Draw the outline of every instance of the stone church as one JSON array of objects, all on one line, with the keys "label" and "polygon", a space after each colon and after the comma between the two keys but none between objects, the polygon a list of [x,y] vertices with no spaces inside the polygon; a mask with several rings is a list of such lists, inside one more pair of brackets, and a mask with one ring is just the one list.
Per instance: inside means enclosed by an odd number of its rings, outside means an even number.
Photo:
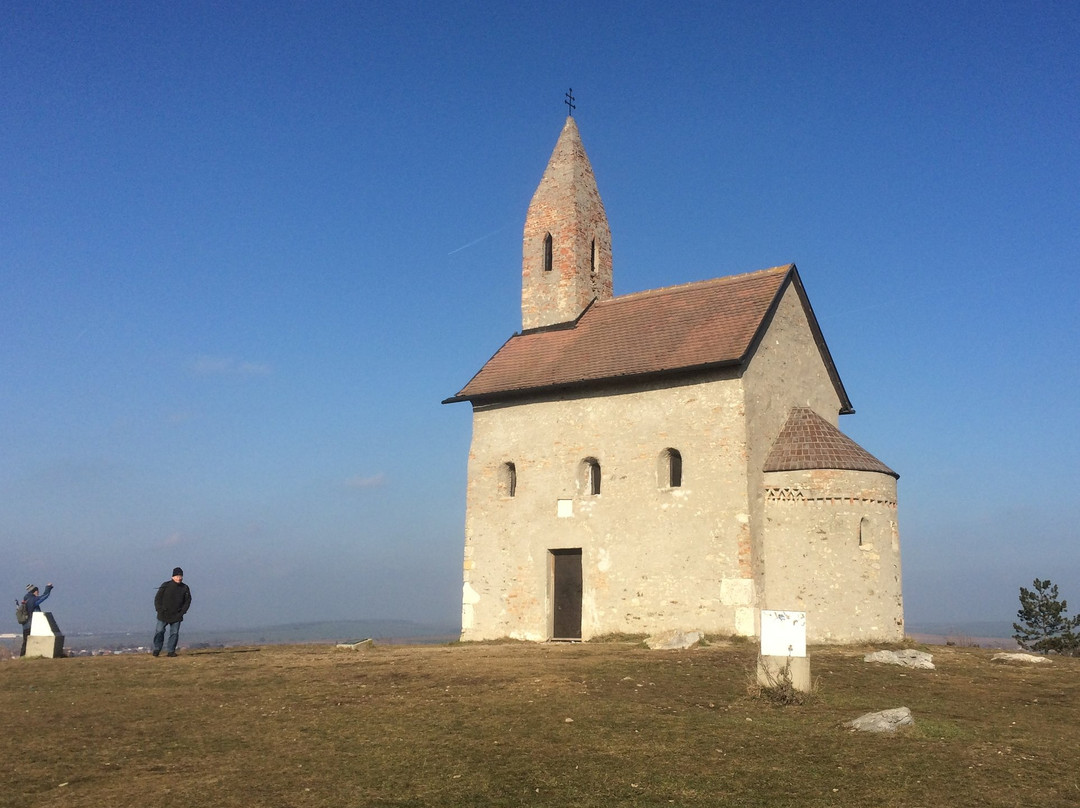
[{"label": "stone church", "polygon": [[899,640],[904,632],[897,516],[897,474],[837,429],[838,415],[854,412],[796,269],[790,265],[614,297],[612,238],[598,188],[575,121],[568,117],[527,212],[523,236],[522,331],[512,336],[449,403],[469,401],[474,411],[468,470],[461,639],[583,640],[611,633],[650,634],[672,629],[757,637],[762,609],[805,611],[808,641],[825,643]]}]

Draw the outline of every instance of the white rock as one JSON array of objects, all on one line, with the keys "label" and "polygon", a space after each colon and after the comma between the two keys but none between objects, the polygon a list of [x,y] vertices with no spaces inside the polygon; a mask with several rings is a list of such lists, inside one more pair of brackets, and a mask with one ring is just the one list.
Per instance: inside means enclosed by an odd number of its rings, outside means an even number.
[{"label": "white rock", "polygon": [[877,662],[885,664],[895,664],[910,668],[935,670],[932,660],[932,655],[928,653],[914,650],[902,650],[900,651],[880,651],[869,654],[864,657],[864,662]]},{"label": "white rock", "polygon": [[997,653],[991,659],[991,661],[998,662],[1012,663],[1037,664],[1050,663],[1051,661],[1048,657],[1023,653]]},{"label": "white rock", "polygon": [[865,714],[849,722],[845,722],[844,726],[856,731],[879,732],[894,732],[901,727],[913,725],[914,721],[909,708],[905,707],[899,707],[878,712]]},{"label": "white rock", "polygon": [[654,650],[686,649],[700,642],[703,636],[702,632],[698,631],[683,632],[678,630],[671,630],[645,639],[646,646]]}]

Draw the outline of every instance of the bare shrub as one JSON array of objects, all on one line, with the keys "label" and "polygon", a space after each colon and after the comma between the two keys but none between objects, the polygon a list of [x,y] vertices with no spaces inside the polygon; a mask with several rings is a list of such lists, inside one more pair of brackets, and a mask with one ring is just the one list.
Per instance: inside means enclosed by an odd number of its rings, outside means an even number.
[{"label": "bare shrub", "polygon": [[789,658],[784,666],[774,674],[767,669],[762,669],[767,683],[761,683],[755,674],[748,682],[747,692],[749,697],[754,700],[767,702],[781,706],[798,705],[806,704],[811,694],[797,689],[794,685],[791,673],[791,662]]}]

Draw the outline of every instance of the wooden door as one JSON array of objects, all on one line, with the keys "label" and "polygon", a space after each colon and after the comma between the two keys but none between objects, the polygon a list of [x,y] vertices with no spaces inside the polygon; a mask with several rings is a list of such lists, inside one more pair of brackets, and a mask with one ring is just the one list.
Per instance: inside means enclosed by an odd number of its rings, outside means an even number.
[{"label": "wooden door", "polygon": [[577,549],[552,550],[552,602],[553,606],[552,639],[563,640],[581,640],[582,592],[582,550]]}]

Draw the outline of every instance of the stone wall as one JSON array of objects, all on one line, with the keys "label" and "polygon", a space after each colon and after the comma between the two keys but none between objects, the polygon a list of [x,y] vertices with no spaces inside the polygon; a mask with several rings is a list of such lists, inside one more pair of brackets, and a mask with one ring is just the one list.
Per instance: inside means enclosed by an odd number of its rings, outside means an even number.
[{"label": "stone wall", "polygon": [[764,521],[763,469],[765,460],[792,408],[798,406],[810,407],[835,426],[840,408],[840,397],[830,377],[820,350],[815,342],[799,293],[793,283],[787,287],[744,375],[747,429],[750,439],[747,461],[747,485],[751,493],[750,528],[754,538],[754,574],[761,595],[768,587],[762,538]]},{"label": "stone wall", "polygon": [[[745,469],[747,451],[740,380],[729,372],[695,384],[638,386],[610,394],[536,400],[511,406],[477,407],[468,473],[462,632],[463,639],[514,638],[545,641],[551,632],[550,549],[581,548],[583,572],[582,639],[610,632],[649,633],[674,627],[699,629],[711,633],[754,633],[754,588],[749,573],[748,508]],[[682,486],[671,488],[662,474],[664,450],[676,449],[682,456]],[[581,461],[593,457],[601,469],[601,494],[590,495]],[[506,489],[505,464],[514,463],[517,487],[512,498]]]},{"label": "stone wall", "polygon": [[831,470],[770,472],[765,475],[765,506],[764,559],[769,575],[762,608],[807,611],[808,641],[820,643],[899,641],[904,635],[896,479],[884,473]]}]

